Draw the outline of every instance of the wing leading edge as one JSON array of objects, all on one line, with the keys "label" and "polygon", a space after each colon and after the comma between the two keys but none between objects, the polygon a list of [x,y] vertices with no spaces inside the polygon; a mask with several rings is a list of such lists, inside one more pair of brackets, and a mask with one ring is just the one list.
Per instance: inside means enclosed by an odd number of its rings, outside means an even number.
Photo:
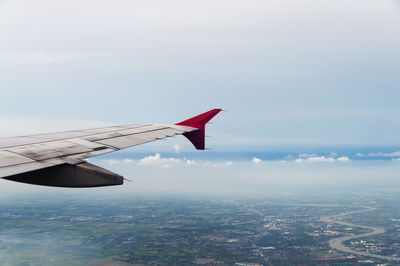
[{"label": "wing leading edge", "polygon": [[123,177],[110,171],[89,163],[84,160],[91,157],[143,144],[149,142],[181,134],[188,138],[197,149],[204,150],[205,146],[205,127],[208,121],[219,113],[222,109],[212,109],[212,110],[173,125],[145,124],[136,124],[57,133],[0,139],[0,178],[20,182],[39,185],[62,187],[90,187],[119,185],[123,184]]}]

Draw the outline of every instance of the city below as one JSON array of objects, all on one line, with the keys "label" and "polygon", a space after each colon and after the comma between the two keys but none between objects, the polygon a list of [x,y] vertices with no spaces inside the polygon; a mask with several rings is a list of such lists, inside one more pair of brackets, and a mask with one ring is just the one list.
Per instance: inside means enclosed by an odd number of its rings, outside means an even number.
[{"label": "city below", "polygon": [[338,264],[343,265],[368,264],[394,265],[400,261],[400,192],[383,190],[342,195],[316,197],[302,200],[288,197],[269,199],[198,198],[163,196],[101,197],[57,196],[1,197],[0,216],[0,257],[3,265],[305,265]]}]

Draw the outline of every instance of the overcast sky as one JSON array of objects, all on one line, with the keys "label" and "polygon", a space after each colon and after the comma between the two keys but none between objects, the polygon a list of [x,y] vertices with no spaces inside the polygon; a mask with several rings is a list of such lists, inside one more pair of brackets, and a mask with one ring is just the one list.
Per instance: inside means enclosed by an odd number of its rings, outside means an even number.
[{"label": "overcast sky", "polygon": [[233,0],[205,1],[6,1],[0,2],[0,91],[0,116],[4,118],[86,120],[111,123],[132,122],[153,122],[173,123],[192,115],[218,106],[230,111],[219,118],[213,132],[224,138],[220,141],[241,147],[262,143],[317,144],[400,144],[399,88],[400,80],[400,12],[394,1],[384,0],[334,1],[325,0],[277,1],[237,1]]},{"label": "overcast sky", "polygon": [[[0,0],[0,136],[8,136],[125,123],[148,122],[173,123],[215,107],[230,110],[219,115],[208,129],[213,138],[207,141],[216,151],[262,150],[272,146],[394,146],[400,147],[400,74],[400,12],[398,2],[387,0],[366,0],[342,1],[320,0],[184,1],[119,0],[107,1],[43,1]],[[169,142],[139,147],[155,154],[157,145],[171,151],[177,143],[183,152],[192,149],[182,137]]]}]

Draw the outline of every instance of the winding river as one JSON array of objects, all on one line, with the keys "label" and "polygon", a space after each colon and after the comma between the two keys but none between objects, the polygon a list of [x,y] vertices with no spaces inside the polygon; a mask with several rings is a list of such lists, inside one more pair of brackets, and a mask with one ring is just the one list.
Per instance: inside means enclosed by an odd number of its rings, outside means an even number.
[{"label": "winding river", "polygon": [[386,256],[374,254],[372,254],[367,251],[356,251],[349,248],[343,245],[343,242],[348,240],[371,236],[384,233],[386,232],[384,228],[380,227],[375,227],[360,225],[342,221],[341,218],[348,215],[358,213],[372,211],[376,209],[374,208],[365,207],[365,209],[361,210],[342,213],[332,216],[326,216],[321,218],[322,221],[329,223],[335,223],[346,226],[353,227],[364,228],[370,230],[371,232],[355,235],[339,237],[331,239],[329,242],[330,248],[338,250],[344,252],[362,256],[366,256],[371,257],[393,261],[400,261],[399,257]]}]

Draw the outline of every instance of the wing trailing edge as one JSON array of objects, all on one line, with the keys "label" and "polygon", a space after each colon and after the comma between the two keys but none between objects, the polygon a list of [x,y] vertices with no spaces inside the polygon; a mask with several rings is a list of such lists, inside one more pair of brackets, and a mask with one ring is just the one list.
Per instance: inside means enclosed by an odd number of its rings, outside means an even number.
[{"label": "wing trailing edge", "polygon": [[208,122],[222,110],[220,109],[213,109],[206,112],[188,119],[181,122],[174,124],[176,125],[194,127],[192,128],[197,128],[197,130],[189,132],[184,133],[183,135],[193,144],[196,149],[200,150],[204,150],[205,148],[205,127]]}]

